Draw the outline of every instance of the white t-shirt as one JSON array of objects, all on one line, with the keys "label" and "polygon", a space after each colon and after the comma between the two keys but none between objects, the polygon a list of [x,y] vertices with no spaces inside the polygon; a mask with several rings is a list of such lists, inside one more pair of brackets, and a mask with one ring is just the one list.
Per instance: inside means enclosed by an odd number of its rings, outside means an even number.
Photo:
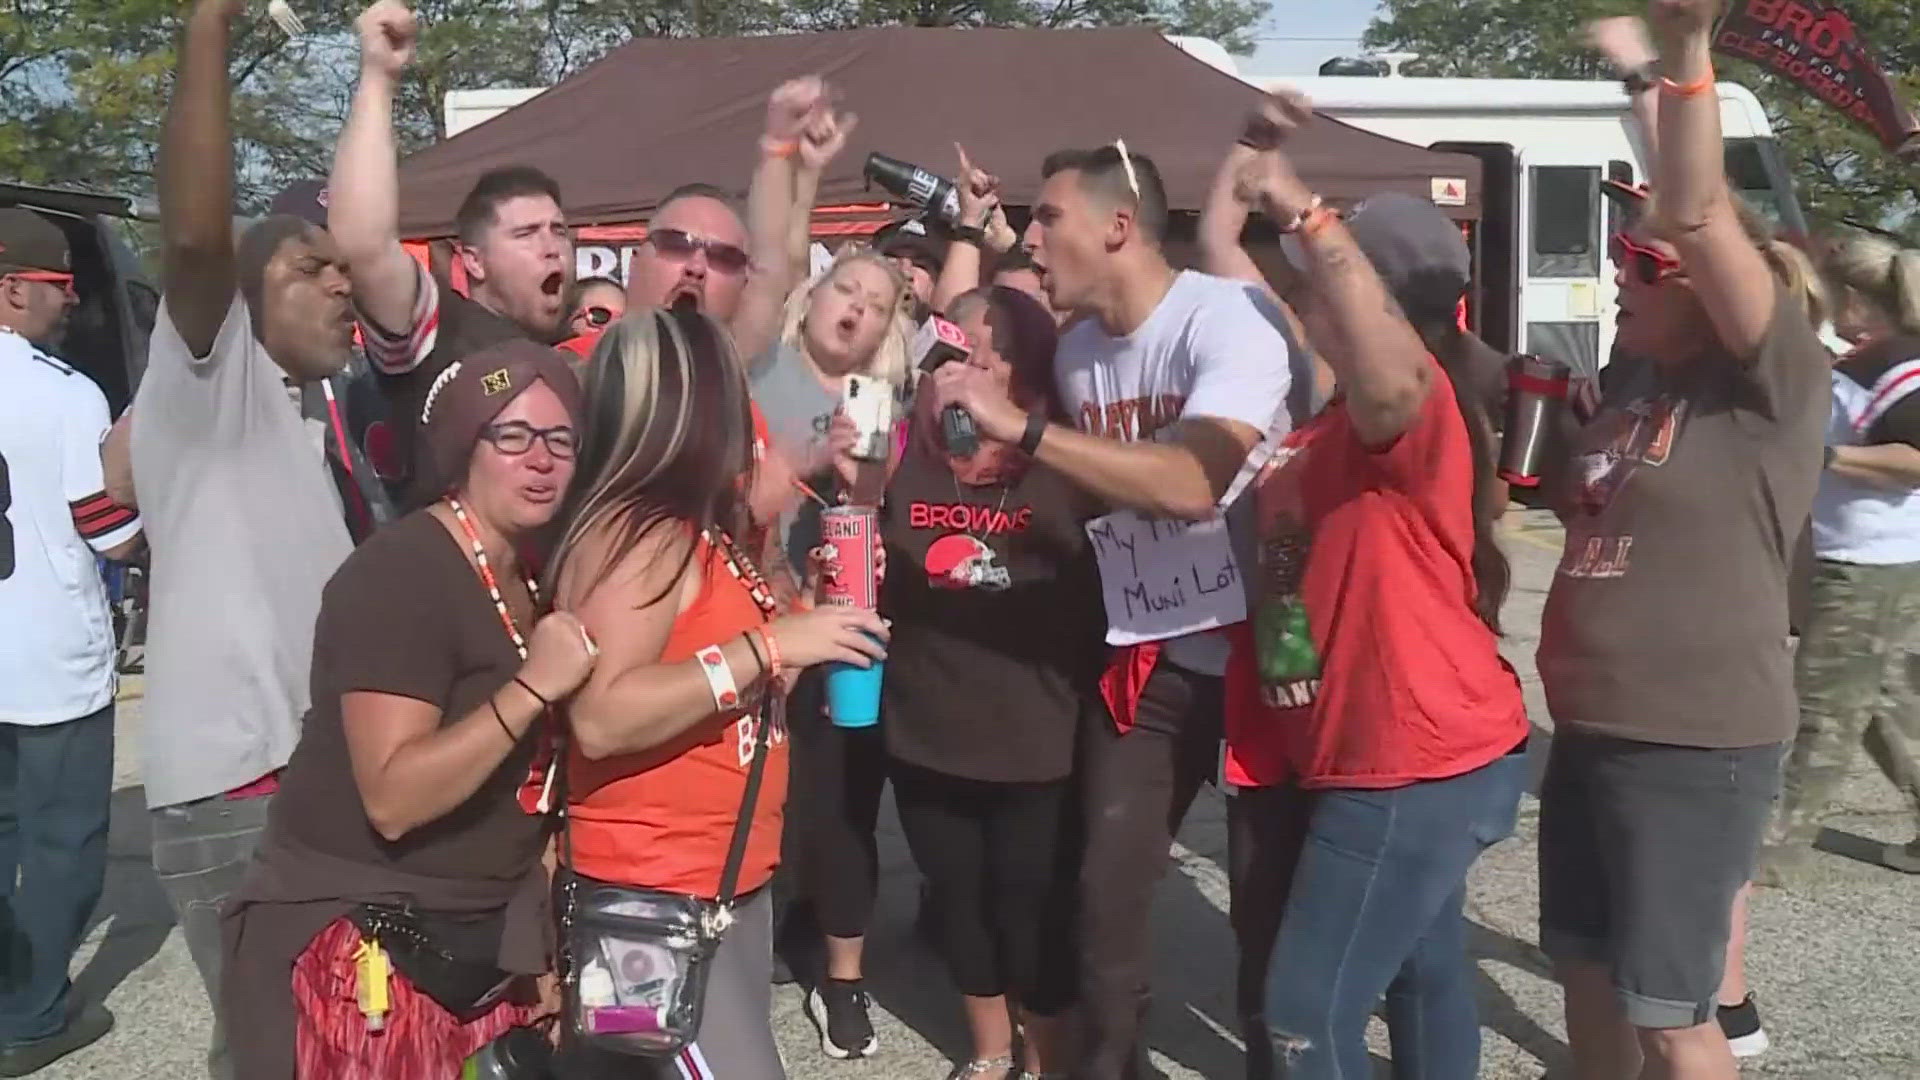
[{"label": "white t-shirt", "polygon": [[9,331],[0,328],[0,723],[40,726],[72,721],[106,708],[115,695],[115,641],[105,590],[95,556],[135,538],[142,527],[137,513],[114,505],[106,495],[100,453],[111,421],[107,401],[93,380]]},{"label": "white t-shirt", "polygon": [[[1920,564],[1920,489],[1890,490],[1827,471],[1823,473],[1811,512],[1815,556],[1829,561],[1868,566]],[[1826,443],[1834,447],[1869,445],[1865,432],[1895,404],[1920,391],[1920,357],[1892,367],[1873,387],[1865,387],[1838,369],[1832,373],[1832,404]]]},{"label": "white t-shirt", "polygon": [[[1250,284],[1183,270],[1153,312],[1130,336],[1110,337],[1094,319],[1079,319],[1063,336],[1056,358],[1056,381],[1071,421],[1083,432],[1125,442],[1152,439],[1183,418],[1209,417],[1241,422],[1267,434],[1267,439],[1251,454],[1227,493],[1234,503],[1294,420],[1288,401],[1295,388],[1311,391],[1311,374],[1294,370],[1305,358],[1288,340],[1284,318],[1263,291]],[[1183,667],[1205,674],[1224,673],[1228,646],[1219,634],[1207,633],[1169,641],[1166,656]],[[1252,566],[1252,518],[1230,505],[1229,528],[1241,567]]]},{"label": "white t-shirt", "polygon": [[255,337],[245,302],[236,296],[206,358],[193,358],[162,303],[145,373],[133,406],[132,447],[135,481],[152,555],[143,752],[148,805],[162,807],[219,795],[249,783],[287,764],[308,706],[313,633],[324,585],[352,549],[332,482],[276,365]]}]

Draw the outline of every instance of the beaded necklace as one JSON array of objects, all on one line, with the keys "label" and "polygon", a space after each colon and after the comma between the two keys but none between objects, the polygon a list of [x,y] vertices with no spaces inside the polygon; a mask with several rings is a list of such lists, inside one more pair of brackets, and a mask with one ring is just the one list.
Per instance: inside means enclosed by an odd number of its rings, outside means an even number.
[{"label": "beaded necklace", "polygon": [[711,548],[719,552],[732,576],[747,588],[751,597],[766,619],[770,621],[777,616],[778,605],[769,586],[751,562],[738,552],[730,538],[724,532],[708,531],[702,534]]},{"label": "beaded necklace", "polygon": [[[458,498],[449,496],[447,502],[470,543],[475,560],[478,575],[485,586],[509,636],[522,660],[528,658],[528,648],[524,638],[503,598],[497,580],[476,530]],[[538,587],[522,570],[521,578],[537,610],[539,600]]]}]

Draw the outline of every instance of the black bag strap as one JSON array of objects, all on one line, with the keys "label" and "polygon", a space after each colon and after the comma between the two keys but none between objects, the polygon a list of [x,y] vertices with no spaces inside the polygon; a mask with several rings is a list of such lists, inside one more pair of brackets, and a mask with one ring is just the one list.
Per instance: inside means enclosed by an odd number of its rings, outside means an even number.
[{"label": "black bag strap", "polygon": [[[736,896],[738,881],[752,827],[753,815],[757,808],[773,731],[784,712],[785,700],[770,677],[761,696],[762,705],[746,782],[718,888],[717,903],[721,908],[730,908]],[[560,817],[563,870],[575,875],[570,821],[568,768],[569,734],[564,719],[550,714],[555,725],[554,742],[555,795],[553,812]],[[575,902],[575,886],[569,881],[567,892],[568,917]]]},{"label": "black bag strap", "polygon": [[717,901],[722,908],[732,908],[752,826],[753,816],[757,808],[773,731],[779,714],[784,712],[784,696],[778,692],[776,679],[769,677],[766,690],[762,693],[762,706],[756,733],[753,753],[738,815],[720,880]]}]

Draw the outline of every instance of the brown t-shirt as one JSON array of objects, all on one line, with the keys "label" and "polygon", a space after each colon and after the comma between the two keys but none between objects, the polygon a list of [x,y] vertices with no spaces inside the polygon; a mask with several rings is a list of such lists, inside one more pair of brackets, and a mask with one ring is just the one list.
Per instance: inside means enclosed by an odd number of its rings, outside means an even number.
[{"label": "brown t-shirt", "polygon": [[[544,820],[522,812],[515,796],[527,776],[536,741],[526,737],[472,797],[443,817],[389,843],[369,824],[353,775],[341,717],[341,695],[351,691],[373,691],[425,701],[442,711],[442,724],[458,721],[513,678],[521,662],[494,606],[457,540],[427,511],[418,511],[378,532],[350,556],[326,586],[316,627],[311,679],[312,705],[272,810],[273,824],[305,847],[341,858],[427,877],[516,881],[541,857]],[[432,910],[433,898],[421,896],[419,906]]]},{"label": "brown t-shirt", "polygon": [[1797,710],[1786,631],[1789,566],[1818,482],[1824,428],[1828,414],[1828,355],[1796,303],[1782,293],[1764,342],[1750,364],[1719,356],[1674,368],[1617,357],[1598,415],[1575,437],[1562,509],[1567,544],[1546,604],[1538,662],[1554,723],[1643,742],[1697,747],[1744,747],[1784,741],[1796,730]]}]

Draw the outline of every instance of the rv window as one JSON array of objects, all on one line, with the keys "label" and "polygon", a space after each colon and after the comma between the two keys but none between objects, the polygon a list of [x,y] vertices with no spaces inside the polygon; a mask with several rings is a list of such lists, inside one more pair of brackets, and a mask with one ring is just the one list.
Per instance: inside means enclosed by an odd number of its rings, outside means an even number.
[{"label": "rv window", "polygon": [[1530,354],[1560,360],[1572,367],[1576,375],[1591,377],[1600,371],[1599,342],[1599,324],[1594,322],[1537,322],[1527,325],[1526,350]]},{"label": "rv window", "polygon": [[[1610,236],[1625,231],[1629,226],[1628,216],[1623,206],[1616,199],[1608,198],[1605,203],[1607,216],[1606,235]],[[1618,160],[1610,161],[1607,172],[1608,180],[1618,184],[1630,187],[1635,184],[1635,170],[1631,163]]]},{"label": "rv window", "polygon": [[1545,166],[1532,168],[1532,243],[1529,258],[1529,276],[1539,278],[1591,278],[1599,276],[1599,169],[1588,167]]},{"label": "rv window", "polygon": [[1726,139],[1725,162],[1728,178],[1736,194],[1759,210],[1776,228],[1788,234],[1804,234],[1807,226],[1795,200],[1788,171],[1773,139]]}]

